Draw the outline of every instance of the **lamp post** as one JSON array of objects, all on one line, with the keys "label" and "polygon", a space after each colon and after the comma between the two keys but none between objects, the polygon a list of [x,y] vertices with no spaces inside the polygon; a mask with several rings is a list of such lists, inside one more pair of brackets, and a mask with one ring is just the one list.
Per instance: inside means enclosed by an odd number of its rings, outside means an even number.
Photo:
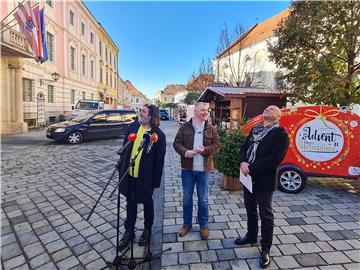
[{"label": "lamp post", "polygon": [[53,80],[44,79],[40,79],[40,85],[45,85],[49,83],[58,81],[60,77],[60,74],[56,72],[54,72],[50,75],[52,76]]}]

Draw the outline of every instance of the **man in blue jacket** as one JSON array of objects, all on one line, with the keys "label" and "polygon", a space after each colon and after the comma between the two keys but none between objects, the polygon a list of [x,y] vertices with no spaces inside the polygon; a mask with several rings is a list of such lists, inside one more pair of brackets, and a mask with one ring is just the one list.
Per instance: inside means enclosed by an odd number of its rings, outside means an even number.
[{"label": "man in blue jacket", "polygon": [[266,108],[263,113],[263,123],[253,128],[242,147],[240,153],[240,169],[245,176],[249,174],[252,178],[253,186],[253,194],[244,187],[244,200],[248,219],[247,224],[247,234],[234,241],[238,245],[243,245],[257,242],[258,228],[258,221],[257,204],[259,208],[261,222],[261,253],[260,264],[262,268],[266,268],[270,263],[270,250],[272,243],[274,223],[274,218],[271,205],[272,201],[272,197],[276,187],[276,176],[277,166],[281,163],[285,156],[288,148],[289,142],[288,136],[286,130],[278,125],[281,114],[281,110],[276,106],[273,105]]},{"label": "man in blue jacket", "polygon": [[[135,236],[134,231],[137,215],[137,204],[141,202],[144,206],[144,230],[139,240],[139,245],[142,246],[149,244],[150,235],[154,219],[154,212],[153,193],[154,189],[160,187],[163,170],[166,147],[166,137],[159,127],[160,121],[159,109],[154,105],[144,105],[140,110],[138,116],[138,121],[130,126],[123,144],[125,145],[127,141],[127,136],[132,133],[136,133],[137,137],[133,145],[127,149],[119,165],[119,175],[121,176],[126,170],[131,159],[135,157],[141,143],[145,137],[145,141],[142,148],[135,160],[134,168],[130,168],[129,172],[120,185],[120,191],[126,198],[127,202],[126,209],[127,215],[125,223],[125,231],[119,245],[121,250],[128,246]],[[155,133],[159,136],[156,142],[149,140],[150,136]]]}]

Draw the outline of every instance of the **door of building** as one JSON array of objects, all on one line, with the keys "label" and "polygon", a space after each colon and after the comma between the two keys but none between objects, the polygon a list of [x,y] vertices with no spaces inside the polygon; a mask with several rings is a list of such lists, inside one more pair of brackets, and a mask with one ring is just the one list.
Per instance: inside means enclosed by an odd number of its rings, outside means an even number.
[{"label": "door of building", "polygon": [[41,92],[40,91],[37,95],[37,127],[43,127],[45,124],[45,98],[43,93]]}]

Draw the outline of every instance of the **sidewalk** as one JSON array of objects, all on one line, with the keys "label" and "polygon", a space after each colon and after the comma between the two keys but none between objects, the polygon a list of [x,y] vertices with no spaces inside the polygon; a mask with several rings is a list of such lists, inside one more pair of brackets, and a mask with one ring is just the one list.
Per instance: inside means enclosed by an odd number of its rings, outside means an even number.
[{"label": "sidewalk", "polygon": [[[268,269],[326,269],[330,270],[351,269],[360,269],[360,228],[359,224],[360,214],[359,182],[351,180],[344,181],[332,179],[322,179],[321,181],[310,180],[305,190],[299,194],[288,194],[277,191],[274,195],[273,204],[275,219],[275,226],[272,252],[273,260]],[[222,176],[217,173],[211,173],[209,181],[209,225],[210,233],[209,240],[203,241],[200,237],[198,224],[193,225],[192,232],[182,238],[177,237],[177,233],[182,224],[182,191],[180,175],[180,158],[170,146],[167,150],[167,162],[165,177],[165,182],[163,234],[163,250],[169,247],[173,249],[162,256],[162,269],[242,269],[260,269],[259,262],[259,245],[241,247],[234,244],[234,240],[246,233],[246,213],[242,195],[242,191],[230,192],[223,190]],[[196,223],[197,209],[193,213],[193,222]],[[194,204],[197,205],[195,197]]]}]

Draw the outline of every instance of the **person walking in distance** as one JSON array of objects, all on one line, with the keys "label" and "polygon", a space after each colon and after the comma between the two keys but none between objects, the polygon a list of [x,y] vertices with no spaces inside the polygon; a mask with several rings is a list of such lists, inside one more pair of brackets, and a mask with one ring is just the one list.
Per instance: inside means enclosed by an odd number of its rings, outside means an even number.
[{"label": "person walking in distance", "polygon": [[181,165],[182,169],[181,173],[183,192],[183,225],[178,233],[179,237],[183,237],[192,229],[193,194],[195,185],[198,199],[198,220],[200,227],[200,234],[202,239],[208,239],[209,234],[208,223],[208,172],[214,169],[213,155],[220,150],[220,138],[215,127],[211,126],[206,120],[208,116],[208,107],[206,103],[196,103],[194,111],[194,117],[180,127],[178,131],[173,145],[175,150],[181,157]]},{"label": "person walking in distance", "polygon": [[248,219],[247,224],[247,234],[235,240],[235,244],[239,245],[243,245],[257,242],[258,228],[258,219],[257,204],[259,207],[260,216],[261,222],[261,251],[260,264],[262,268],[266,268],[271,262],[270,255],[270,249],[272,244],[274,224],[274,218],[272,210],[272,199],[276,186],[276,178],[277,166],[281,163],[285,156],[289,145],[289,141],[287,133],[285,129],[279,126],[279,120],[281,116],[281,110],[276,106],[273,105],[266,108],[262,115],[263,119],[263,123],[253,128],[241,148],[240,155],[240,169],[245,176],[249,174],[252,178],[253,186],[253,190],[252,194],[247,188],[244,188],[244,200]]},{"label": "person walking in distance", "polygon": [[[154,210],[153,195],[154,189],[160,187],[163,170],[166,147],[166,139],[164,133],[159,129],[160,121],[159,109],[154,105],[144,105],[140,110],[138,114],[138,121],[131,125],[125,138],[124,145],[126,144],[128,134],[135,133],[137,134],[135,142],[125,153],[119,165],[119,171],[120,177],[126,170],[130,161],[137,153],[140,145],[142,145],[142,149],[137,157],[135,161],[134,169],[130,168],[129,172],[120,185],[120,191],[126,198],[127,203],[126,208],[127,216],[125,222],[125,232],[119,244],[121,250],[128,246],[135,236],[134,231],[137,215],[137,204],[141,202],[144,206],[144,230],[139,240],[139,246],[147,245],[150,238],[151,230],[154,220]],[[157,134],[158,140],[154,143],[149,140],[151,134]]]}]

